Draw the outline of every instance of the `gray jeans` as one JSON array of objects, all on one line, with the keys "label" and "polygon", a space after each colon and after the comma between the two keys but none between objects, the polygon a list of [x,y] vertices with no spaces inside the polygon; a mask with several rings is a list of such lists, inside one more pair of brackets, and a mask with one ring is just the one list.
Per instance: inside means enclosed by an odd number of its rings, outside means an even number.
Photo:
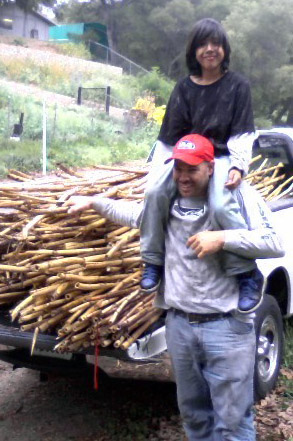
[{"label": "gray jeans", "polygon": [[252,409],[253,401],[253,378],[255,354],[255,336],[253,324],[243,322],[231,317],[199,324],[190,324],[186,318],[171,310],[167,313],[166,324],[166,337],[168,350],[171,357],[177,388],[177,399],[185,431],[189,441],[255,441],[255,434]]},{"label": "gray jeans", "polygon": [[[142,259],[146,262],[158,265],[164,265],[164,249],[165,233],[169,217],[170,205],[172,200],[176,194],[176,187],[172,177],[172,166],[162,164],[160,172],[155,180],[152,176],[152,185],[148,188],[145,198],[145,205],[140,225],[141,237],[141,251]],[[228,173],[230,166],[230,161],[228,155],[215,159],[215,169],[209,185],[209,205],[212,212],[214,220],[214,230],[247,229],[247,225],[241,213],[239,204],[235,193],[225,188],[225,183],[228,177]],[[241,257],[235,254],[226,252],[224,253],[223,266],[227,275],[231,276],[249,271],[256,267],[254,260]]]}]

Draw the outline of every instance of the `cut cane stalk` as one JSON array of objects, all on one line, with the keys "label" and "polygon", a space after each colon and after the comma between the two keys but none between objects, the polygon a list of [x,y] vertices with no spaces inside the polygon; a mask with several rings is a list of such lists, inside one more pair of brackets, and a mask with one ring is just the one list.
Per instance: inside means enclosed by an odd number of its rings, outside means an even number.
[{"label": "cut cane stalk", "polygon": [[138,328],[132,335],[131,337],[124,342],[122,343],[121,347],[123,350],[127,350],[131,344],[141,336],[147,329],[152,324],[156,321],[158,320],[162,313],[162,311],[158,312],[151,318],[145,323]]}]

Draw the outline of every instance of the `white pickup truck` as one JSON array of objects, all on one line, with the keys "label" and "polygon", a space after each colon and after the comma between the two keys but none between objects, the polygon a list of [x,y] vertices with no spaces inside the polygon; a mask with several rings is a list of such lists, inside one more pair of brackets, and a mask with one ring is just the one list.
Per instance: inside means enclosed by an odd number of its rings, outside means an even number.
[{"label": "white pickup truck", "polygon": [[[279,373],[283,350],[283,318],[289,318],[293,313],[293,299],[291,291],[293,284],[293,235],[290,231],[293,221],[293,183],[292,188],[288,187],[287,195],[281,199],[270,204],[278,231],[282,238],[286,253],[284,258],[259,260],[258,264],[265,278],[265,295],[261,306],[257,311],[255,321],[257,344],[255,376],[255,390],[256,398],[262,398],[274,387]],[[38,370],[43,373],[49,373],[55,371],[75,372],[95,362],[93,351],[64,354],[58,354],[53,351],[56,341],[53,335],[39,335],[33,355],[29,355],[32,339],[32,332],[20,332],[18,327],[10,322],[8,311],[0,310],[0,344],[4,348],[0,350],[0,359],[13,364],[16,367],[27,367]],[[128,372],[137,378],[165,380],[171,379],[170,374],[170,365],[166,350],[164,319],[160,318],[159,322],[142,337],[138,340],[126,351],[115,349],[101,349],[99,365],[105,372],[109,371],[112,375],[124,373],[122,366],[128,366]],[[255,154],[261,153],[263,158],[268,158],[271,164],[284,163],[286,176],[291,176],[293,168],[293,129],[274,129],[267,131],[258,131],[258,137],[254,146]]]}]

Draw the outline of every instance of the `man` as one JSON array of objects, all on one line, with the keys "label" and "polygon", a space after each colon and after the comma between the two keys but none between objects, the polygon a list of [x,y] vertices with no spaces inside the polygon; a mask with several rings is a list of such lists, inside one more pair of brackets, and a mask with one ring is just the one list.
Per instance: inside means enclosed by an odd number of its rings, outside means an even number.
[{"label": "man", "polygon": [[[165,235],[165,272],[163,289],[156,301],[158,306],[168,309],[166,320],[166,339],[173,366],[177,387],[177,399],[188,441],[255,441],[252,410],[253,398],[253,377],[255,353],[255,338],[252,315],[243,315],[237,311],[239,290],[236,278],[227,276],[221,267],[222,254],[225,250],[239,254],[247,258],[279,257],[285,254],[270,221],[270,212],[260,197],[248,186],[242,185],[239,194],[239,200],[249,201],[249,206],[241,204],[250,230],[217,231],[208,206],[208,195],[209,183],[213,173],[213,158],[206,148],[206,139],[200,136],[188,135],[185,143],[177,142],[170,160],[174,160],[173,177],[177,187],[177,196],[171,207],[169,220]],[[74,206],[68,211],[72,213],[92,207],[115,222],[132,226],[138,226],[142,208],[134,203],[103,198],[71,198]]]}]

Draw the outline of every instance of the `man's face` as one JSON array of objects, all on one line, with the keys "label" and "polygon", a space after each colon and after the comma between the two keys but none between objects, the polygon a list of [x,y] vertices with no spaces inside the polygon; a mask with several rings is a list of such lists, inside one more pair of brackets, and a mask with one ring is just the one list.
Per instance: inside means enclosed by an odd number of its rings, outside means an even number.
[{"label": "man's face", "polygon": [[174,164],[173,171],[173,178],[177,186],[179,192],[182,197],[206,197],[207,193],[209,180],[212,174],[213,174],[214,164],[213,162],[203,162],[198,165],[190,165],[180,160],[176,159]]}]

